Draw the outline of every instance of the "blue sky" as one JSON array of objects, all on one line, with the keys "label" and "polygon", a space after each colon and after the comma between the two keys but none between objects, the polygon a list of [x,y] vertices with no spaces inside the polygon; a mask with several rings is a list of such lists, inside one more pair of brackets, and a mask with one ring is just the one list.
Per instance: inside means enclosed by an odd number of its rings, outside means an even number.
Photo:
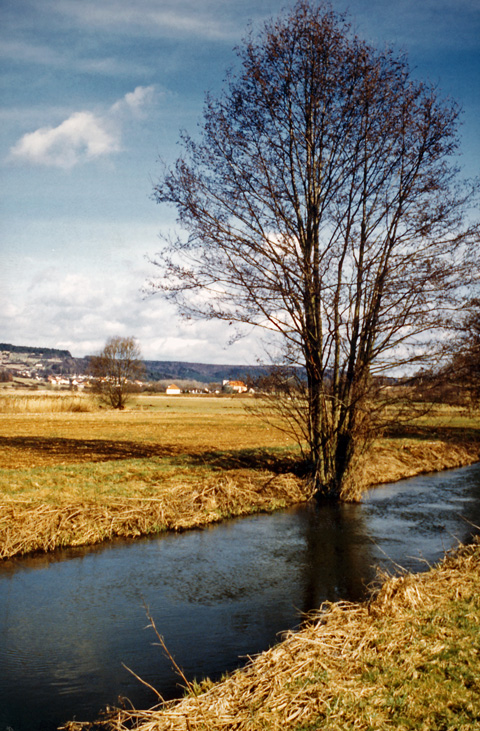
[{"label": "blue sky", "polygon": [[[0,341],[16,344],[68,348],[75,357],[98,351],[110,335],[135,335],[147,359],[251,363],[263,352],[253,332],[230,347],[228,326],[221,323],[181,322],[172,306],[157,296],[145,296],[142,290],[147,279],[157,273],[148,260],[162,246],[158,234],[174,227],[174,213],[155,204],[151,198],[153,185],[160,174],[159,157],[171,163],[179,152],[176,143],[181,127],[193,133],[202,113],[204,91],[220,91],[226,69],[235,61],[234,47],[244,36],[250,20],[256,25],[290,4],[277,0],[0,0],[0,53],[2,68],[0,111],[0,166],[2,187],[0,237]],[[454,96],[463,108],[461,164],[467,176],[478,175],[480,155],[480,2],[474,0],[333,0],[333,8],[348,12],[357,34],[379,47],[390,45],[407,52],[415,76],[435,82],[444,94]]]}]

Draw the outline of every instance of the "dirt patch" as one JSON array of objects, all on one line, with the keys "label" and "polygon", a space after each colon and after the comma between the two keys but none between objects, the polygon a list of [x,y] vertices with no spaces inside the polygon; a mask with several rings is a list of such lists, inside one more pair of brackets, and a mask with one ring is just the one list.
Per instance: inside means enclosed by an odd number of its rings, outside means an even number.
[{"label": "dirt patch", "polygon": [[67,464],[78,464],[88,462],[100,462],[124,459],[135,459],[148,458],[156,456],[161,457],[178,455],[182,452],[178,446],[166,444],[159,445],[139,442],[99,439],[77,439],[58,437],[24,436],[16,436],[12,437],[0,436],[0,468],[9,469],[28,468],[34,466],[45,466]]}]

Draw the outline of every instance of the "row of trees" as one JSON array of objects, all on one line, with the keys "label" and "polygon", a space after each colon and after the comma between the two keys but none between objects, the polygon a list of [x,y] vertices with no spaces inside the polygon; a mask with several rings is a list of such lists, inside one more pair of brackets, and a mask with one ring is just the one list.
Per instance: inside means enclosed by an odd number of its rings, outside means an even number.
[{"label": "row of trees", "polygon": [[473,299],[466,309],[466,313],[461,321],[459,329],[449,361],[440,373],[440,377],[456,385],[457,391],[463,392],[467,401],[478,406],[480,402],[480,299]]},{"label": "row of trees", "polygon": [[459,404],[469,407],[477,408],[480,403],[480,300],[474,298],[465,308],[463,316],[455,326],[455,336],[445,346],[443,360],[438,368],[420,374],[414,379],[412,384],[418,398],[422,398],[429,401],[437,401],[446,403]]}]

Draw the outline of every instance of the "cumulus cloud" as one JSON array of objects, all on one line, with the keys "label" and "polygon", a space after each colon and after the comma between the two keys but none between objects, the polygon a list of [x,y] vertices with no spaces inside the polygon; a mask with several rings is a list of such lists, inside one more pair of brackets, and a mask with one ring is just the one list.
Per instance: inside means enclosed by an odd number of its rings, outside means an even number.
[{"label": "cumulus cloud", "polygon": [[101,272],[93,273],[66,271],[62,266],[51,266],[40,268],[22,281],[22,287],[7,285],[0,289],[0,328],[3,340],[14,344],[66,348],[79,357],[99,351],[110,336],[115,335],[136,337],[146,359],[175,360],[226,363],[255,363],[255,353],[262,354],[256,339],[252,336],[229,347],[231,331],[227,323],[202,321],[185,321],[178,318],[174,306],[158,296],[146,297],[141,293],[140,285],[147,273],[126,261],[118,263],[108,279]]},{"label": "cumulus cloud", "polygon": [[31,164],[57,167],[67,169],[78,164],[113,154],[121,150],[122,124],[126,115],[140,116],[148,103],[152,100],[154,93],[154,86],[145,87],[139,86],[132,92],[127,93],[124,97],[116,102],[103,114],[95,114],[89,111],[75,112],[56,127],[42,127],[33,132],[27,133],[10,149],[10,159]]},{"label": "cumulus cloud", "polygon": [[137,86],[133,92],[128,93],[120,100],[115,103],[111,108],[111,113],[115,114],[130,113],[136,116],[140,116],[144,113],[145,109],[152,101],[154,96],[155,90],[154,86],[142,87],[144,86]]},{"label": "cumulus cloud", "polygon": [[105,121],[89,112],[78,112],[73,114],[56,128],[44,127],[23,136],[11,150],[11,157],[39,165],[46,165],[64,168],[72,167],[82,160],[87,160],[117,152],[120,148],[120,142],[118,133],[109,131]]}]

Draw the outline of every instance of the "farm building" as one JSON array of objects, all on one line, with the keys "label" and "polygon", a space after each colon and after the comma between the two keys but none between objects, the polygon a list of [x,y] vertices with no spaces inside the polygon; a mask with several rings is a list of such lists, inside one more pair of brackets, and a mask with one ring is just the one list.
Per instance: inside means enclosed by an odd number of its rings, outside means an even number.
[{"label": "farm building", "polygon": [[230,388],[234,391],[238,393],[245,393],[248,389],[245,383],[241,381],[233,380],[223,380],[223,386]]}]

